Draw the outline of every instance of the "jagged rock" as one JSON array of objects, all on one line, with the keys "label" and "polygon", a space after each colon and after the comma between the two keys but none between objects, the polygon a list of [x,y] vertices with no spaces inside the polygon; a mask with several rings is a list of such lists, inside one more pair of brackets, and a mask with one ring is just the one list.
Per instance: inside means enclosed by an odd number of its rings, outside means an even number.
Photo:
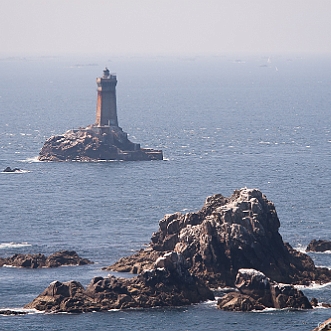
[{"label": "jagged rock", "polygon": [[135,278],[125,279],[112,276],[104,277],[94,277],[86,289],[78,282],[72,281],[62,283],[58,281],[53,282],[36,298],[30,303],[23,308],[32,308],[48,312],[69,312],[74,313],[106,310],[113,309],[140,308],[147,308],[159,306],[178,306],[187,305],[214,298],[213,292],[198,278],[190,274],[186,266],[186,262],[180,254],[172,252],[160,258],[152,269],[145,270]]},{"label": "jagged rock", "polygon": [[331,280],[331,271],[326,268],[316,268],[311,258],[307,255],[295,250],[288,244],[284,243],[278,231],[280,224],[274,204],[268,200],[259,190],[243,188],[235,191],[232,196],[228,198],[218,194],[207,198],[205,203],[200,211],[185,214],[177,213],[165,216],[159,223],[159,230],[152,235],[149,247],[141,250],[133,255],[122,259],[107,268],[108,270],[137,272],[143,268],[149,268],[158,257],[169,251],[175,251],[181,253],[190,265],[190,271],[207,282],[211,286],[233,286],[238,270],[242,268],[251,268],[261,271],[272,280],[283,283],[309,284],[311,281],[326,282]]},{"label": "jagged rock", "polygon": [[152,268],[156,260],[166,252],[152,250],[149,246],[148,248],[139,250],[138,252],[128,257],[124,257],[117,261],[114,265],[107,267],[103,267],[102,270],[113,270],[119,272],[130,272],[134,274],[140,274],[144,269],[148,269]]},{"label": "jagged rock", "polygon": [[219,308],[223,310],[240,311],[262,310],[266,308],[276,308],[280,309],[285,308],[308,309],[312,309],[312,306],[306,296],[301,291],[294,288],[293,285],[281,285],[273,282],[261,272],[253,269],[240,269],[236,277],[235,286],[238,292],[231,292],[219,299],[217,304]]},{"label": "jagged rock", "polygon": [[327,320],[322,323],[319,324],[318,327],[315,328],[311,331],[326,331],[331,330],[331,318]]},{"label": "jagged rock", "polygon": [[43,254],[14,254],[13,256],[6,258],[0,258],[0,268],[4,265],[9,265],[17,267],[30,268],[49,268],[58,267],[64,265],[82,265],[94,263],[89,260],[84,258],[79,257],[75,251],[62,250],[64,251],[59,251],[47,257]]},{"label": "jagged rock", "polygon": [[99,127],[91,125],[87,127],[68,131],[62,135],[53,136],[46,140],[39,154],[38,160],[43,161],[73,161],[71,160],[82,161],[111,160],[123,160],[127,161],[146,160],[162,160],[163,156],[162,151],[150,149],[142,149],[139,144],[132,143],[127,137],[127,134],[118,126]]},{"label": "jagged rock", "polygon": [[331,241],[323,240],[319,240],[313,239],[308,245],[306,249],[307,252],[320,252],[331,251]]}]

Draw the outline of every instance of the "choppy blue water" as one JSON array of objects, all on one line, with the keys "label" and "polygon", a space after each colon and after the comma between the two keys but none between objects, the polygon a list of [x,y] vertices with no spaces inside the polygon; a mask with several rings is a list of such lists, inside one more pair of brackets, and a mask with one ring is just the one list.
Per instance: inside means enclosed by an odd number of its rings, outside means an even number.
[{"label": "choppy blue water", "polygon": [[[272,58],[223,56],[225,57],[195,58],[0,58],[0,171],[8,166],[28,170],[21,174],[0,173],[0,256],[9,256],[15,253],[51,253],[61,249],[72,249],[97,263],[89,266],[34,270],[0,268],[0,308],[18,308],[30,301],[55,279],[62,281],[76,279],[86,286],[95,275],[108,275],[101,268],[138,249],[148,242],[160,219],[168,212],[199,210],[208,195],[219,193],[228,196],[236,189],[246,186],[259,188],[275,204],[281,223],[280,231],[284,240],[303,250],[312,238],[331,239],[330,219],[331,205],[330,191],[331,137],[331,63],[329,58],[315,57],[280,56]],[[76,315],[60,314],[56,315],[34,314],[22,316],[0,316],[0,330],[217,330],[311,330],[331,315],[330,309],[315,309],[311,311],[268,311],[260,313],[234,313],[217,310],[214,301],[189,307],[108,312]],[[144,146],[163,149],[166,160],[152,162],[44,163],[34,161],[44,141],[50,135],[93,123],[95,118],[96,92],[95,78],[100,76],[105,65],[118,74],[117,92],[119,124],[132,140]],[[331,285],[320,288],[304,289],[305,295],[331,302]],[[312,254],[316,264],[331,267],[331,254]]]}]

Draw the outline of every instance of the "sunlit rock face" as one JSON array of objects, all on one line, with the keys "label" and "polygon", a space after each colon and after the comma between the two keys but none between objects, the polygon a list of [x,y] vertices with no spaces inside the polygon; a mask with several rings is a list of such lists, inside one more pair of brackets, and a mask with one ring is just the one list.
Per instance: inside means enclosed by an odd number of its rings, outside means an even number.
[{"label": "sunlit rock face", "polygon": [[127,138],[127,134],[120,128],[116,126],[100,127],[92,125],[85,128],[74,130],[70,130],[62,135],[51,136],[44,144],[39,154],[38,160],[43,161],[88,161],[111,160],[134,161],[163,160],[163,154],[161,150],[146,149],[140,148],[140,144],[133,143]]},{"label": "sunlit rock face", "polygon": [[311,258],[307,255],[295,250],[288,244],[284,243],[278,231],[280,224],[274,204],[270,201],[257,189],[243,188],[235,191],[231,197],[225,197],[219,194],[208,197],[204,205],[200,211],[186,214],[178,213],[167,215],[159,222],[159,230],[152,235],[150,246],[129,257],[123,258],[107,269],[111,270],[136,272],[152,264],[156,258],[165,252],[174,251],[182,254],[190,266],[190,271],[204,280],[211,286],[233,286],[238,270],[242,268],[251,268],[262,272],[274,282],[307,284],[314,280],[325,282],[331,279],[331,272],[325,268],[316,268]]}]

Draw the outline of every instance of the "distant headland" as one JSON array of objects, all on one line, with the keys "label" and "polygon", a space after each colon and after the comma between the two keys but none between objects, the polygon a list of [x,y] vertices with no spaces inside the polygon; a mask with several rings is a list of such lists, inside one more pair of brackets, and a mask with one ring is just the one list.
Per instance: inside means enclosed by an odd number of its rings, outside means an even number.
[{"label": "distant headland", "polygon": [[126,133],[118,126],[116,99],[116,88],[117,80],[116,75],[112,74],[106,67],[103,72],[103,76],[96,79],[97,87],[96,123],[82,128],[70,130],[61,135],[52,136],[46,140],[37,158],[41,161],[87,161],[110,160],[136,161],[151,160],[163,160],[163,150],[145,149],[140,147],[140,144],[134,143],[129,140]]}]

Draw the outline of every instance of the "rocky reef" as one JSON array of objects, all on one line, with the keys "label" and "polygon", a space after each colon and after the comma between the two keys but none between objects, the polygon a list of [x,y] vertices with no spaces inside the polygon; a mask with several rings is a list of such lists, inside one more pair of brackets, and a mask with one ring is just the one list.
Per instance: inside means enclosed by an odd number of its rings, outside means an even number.
[{"label": "rocky reef", "polygon": [[79,257],[75,251],[62,250],[64,251],[59,251],[52,254],[47,257],[43,254],[14,254],[13,256],[6,258],[0,258],[0,267],[7,265],[17,267],[28,268],[32,269],[39,268],[51,268],[58,267],[64,265],[84,265],[94,263],[87,259]]},{"label": "rocky reef", "polygon": [[77,313],[115,309],[138,308],[147,308],[159,306],[180,306],[207,300],[213,300],[214,296],[212,291],[198,278],[188,272],[186,262],[182,256],[183,255],[173,252],[160,257],[154,264],[152,269],[145,270],[135,278],[117,278],[113,276],[93,278],[86,289],[78,282],[74,281],[64,282],[54,281],[36,298],[23,308],[35,309],[47,312],[66,312]]},{"label": "rocky reef", "polygon": [[259,190],[244,188],[235,191],[231,197],[225,197],[219,194],[208,197],[204,205],[200,211],[183,214],[177,213],[165,216],[159,223],[159,230],[152,235],[149,247],[143,249],[131,256],[122,258],[114,264],[106,268],[107,270],[124,271],[138,273],[144,269],[150,268],[158,257],[170,251],[178,252],[184,257],[190,267],[190,272],[204,280],[210,287],[233,286],[239,269],[246,268],[258,270],[273,281],[282,283],[307,285],[313,281],[323,283],[331,281],[331,273],[329,269],[316,267],[312,259],[307,255],[292,248],[288,243],[284,243],[279,232],[280,223],[273,203],[266,198]]},{"label": "rocky reef", "polygon": [[136,161],[151,160],[163,160],[163,154],[161,150],[145,149],[141,148],[139,144],[133,143],[129,140],[126,133],[118,126],[107,126],[99,127],[95,125],[91,125],[87,127],[68,131],[61,135],[52,136],[46,140],[37,158],[41,161],[87,161],[110,160]]},{"label": "rocky reef", "polygon": [[320,252],[331,251],[331,241],[323,240],[319,240],[313,239],[308,245],[306,249],[307,252]]},{"label": "rocky reef", "polygon": [[292,285],[281,285],[272,281],[261,272],[253,269],[239,269],[235,282],[235,287],[236,291],[229,292],[219,299],[217,305],[221,310],[238,311],[262,310],[266,308],[276,308],[281,309],[285,308],[306,309],[312,309],[312,306],[305,295],[299,290]]}]

